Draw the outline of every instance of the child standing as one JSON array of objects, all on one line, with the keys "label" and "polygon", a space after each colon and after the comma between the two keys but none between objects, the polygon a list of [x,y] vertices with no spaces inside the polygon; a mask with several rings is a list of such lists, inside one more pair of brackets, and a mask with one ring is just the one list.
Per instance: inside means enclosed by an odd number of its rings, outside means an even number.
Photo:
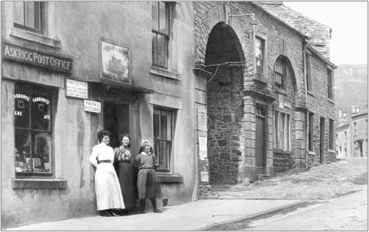
[{"label": "child standing", "polygon": [[162,211],[157,208],[156,202],[156,198],[162,198],[162,193],[160,185],[155,171],[159,165],[158,164],[157,159],[149,142],[146,140],[144,140],[141,145],[139,152],[135,159],[135,165],[138,169],[137,183],[138,191],[138,199],[140,199],[140,213],[145,213],[145,207],[146,199],[150,199],[152,204],[154,213],[162,213]]}]

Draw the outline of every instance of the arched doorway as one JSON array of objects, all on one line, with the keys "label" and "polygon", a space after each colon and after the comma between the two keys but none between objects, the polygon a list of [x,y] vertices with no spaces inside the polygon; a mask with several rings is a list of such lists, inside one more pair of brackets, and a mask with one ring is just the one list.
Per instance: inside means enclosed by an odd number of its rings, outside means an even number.
[{"label": "arched doorway", "polygon": [[214,26],[210,33],[206,49],[205,62],[205,67],[212,75],[207,84],[208,140],[208,154],[210,170],[210,184],[216,184],[220,183],[235,184],[243,179],[243,172],[239,171],[242,166],[244,149],[243,151],[244,131],[243,112],[244,108],[243,101],[243,70],[242,66],[245,60],[240,42],[234,30],[227,24],[220,22]]}]

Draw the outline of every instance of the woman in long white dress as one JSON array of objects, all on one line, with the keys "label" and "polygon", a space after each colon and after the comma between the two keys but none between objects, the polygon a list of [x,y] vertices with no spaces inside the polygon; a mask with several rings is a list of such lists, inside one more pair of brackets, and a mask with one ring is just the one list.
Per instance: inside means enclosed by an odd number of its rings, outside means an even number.
[{"label": "woman in long white dress", "polygon": [[97,132],[97,136],[100,143],[93,147],[91,155],[89,160],[92,165],[96,167],[95,178],[95,189],[97,201],[97,208],[99,215],[104,216],[118,216],[115,211],[116,210],[124,209],[125,207],[120,186],[119,181],[113,166],[114,156],[113,149],[108,145],[110,141],[110,132],[106,130]]}]

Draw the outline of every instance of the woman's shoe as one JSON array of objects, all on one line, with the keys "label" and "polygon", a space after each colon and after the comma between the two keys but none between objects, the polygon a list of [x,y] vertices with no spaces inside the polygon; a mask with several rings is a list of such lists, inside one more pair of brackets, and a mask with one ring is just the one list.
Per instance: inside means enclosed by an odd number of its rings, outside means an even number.
[{"label": "woman's shoe", "polygon": [[159,209],[153,209],[153,213],[164,213]]}]

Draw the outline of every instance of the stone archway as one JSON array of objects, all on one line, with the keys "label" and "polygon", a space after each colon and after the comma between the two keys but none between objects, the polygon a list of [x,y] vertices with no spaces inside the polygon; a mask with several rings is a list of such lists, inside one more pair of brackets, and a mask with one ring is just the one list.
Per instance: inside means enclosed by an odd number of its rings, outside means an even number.
[{"label": "stone archway", "polygon": [[244,152],[244,122],[243,118],[244,114],[243,91],[243,71],[242,64],[244,64],[245,60],[241,45],[235,32],[232,27],[222,22],[215,24],[210,33],[206,48],[205,61],[206,70],[213,74],[207,83],[208,141],[208,154],[210,170],[210,184],[219,183],[235,184],[243,180],[243,172],[241,172]]}]

